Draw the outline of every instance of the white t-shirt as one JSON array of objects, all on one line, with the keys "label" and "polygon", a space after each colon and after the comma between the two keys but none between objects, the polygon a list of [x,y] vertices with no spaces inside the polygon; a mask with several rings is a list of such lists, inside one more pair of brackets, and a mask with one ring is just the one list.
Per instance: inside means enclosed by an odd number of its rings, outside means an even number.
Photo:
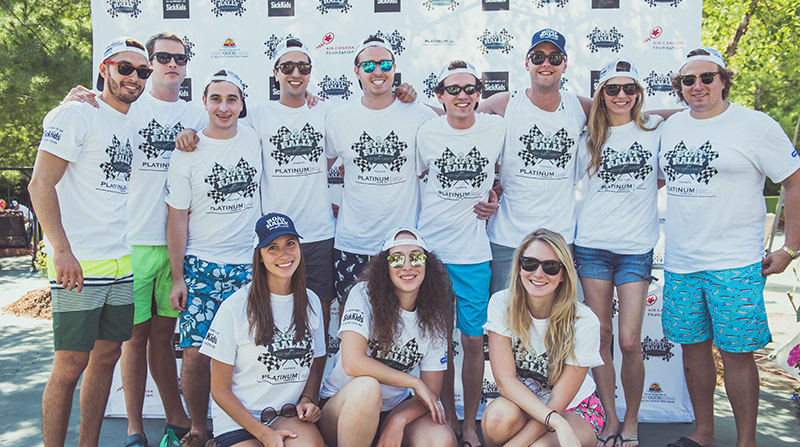
[{"label": "white t-shirt", "polygon": [[128,238],[131,245],[166,245],[166,227],[168,211],[164,202],[165,190],[170,159],[175,148],[174,140],[181,131],[186,128],[196,129],[205,127],[208,117],[204,110],[184,101],[167,102],[155,98],[147,92],[131,105],[128,115],[133,127],[131,140],[133,152],[129,205],[131,212],[131,225]]},{"label": "white t-shirt", "polygon": [[659,162],[659,166],[666,181],[667,195],[665,270],[682,273],[743,267],[760,261],[763,256],[764,226],[766,211],[763,190],[766,174],[777,184],[800,168],[800,158],[778,123],[765,114],[730,103],[726,111],[715,117],[701,120],[692,118],[688,110],[673,115],[664,125]]},{"label": "white t-shirt", "polygon": [[[483,328],[499,335],[511,338],[517,377],[547,405],[553,387],[546,384],[549,367],[547,353],[544,342],[549,321],[532,318],[529,343],[525,343],[512,335],[509,325],[507,312],[509,296],[508,288],[494,294],[489,302],[487,322]],[[577,303],[577,317],[575,321],[574,346],[575,361],[569,355],[564,362],[569,365],[592,368],[604,364],[600,354],[600,323],[593,311],[585,305]],[[566,408],[573,408],[595,391],[595,383],[587,373],[577,393]]]},{"label": "white t-shirt", "polygon": [[417,164],[418,175],[429,169],[426,185],[422,187],[421,206],[418,228],[431,250],[437,254],[443,262],[450,264],[474,264],[492,260],[485,220],[479,220],[474,212],[474,205],[481,201],[488,201],[489,192],[493,184],[495,164],[502,155],[505,135],[505,124],[503,119],[497,115],[476,114],[476,122],[468,129],[454,129],[447,123],[447,116],[442,116],[427,122],[420,128],[417,138],[418,153]]},{"label": "white t-shirt", "polygon": [[341,157],[345,168],[343,197],[337,220],[335,249],[362,255],[373,255],[379,252],[383,238],[388,231],[399,226],[415,227],[417,222],[419,199],[418,183],[416,172],[416,134],[422,123],[437,116],[430,108],[418,103],[405,104],[396,99],[390,106],[381,110],[370,110],[359,101],[352,101],[332,111],[326,122],[326,148],[329,158]]},{"label": "white t-shirt", "polygon": [[255,132],[247,126],[239,126],[237,134],[232,138],[224,140],[209,138],[201,132],[197,134],[200,140],[194,152],[175,151],[170,164],[166,194],[166,203],[177,210],[189,209],[186,254],[219,264],[248,264],[252,262],[254,229],[256,220],[261,216],[259,186],[261,175],[261,146]]},{"label": "white t-shirt", "polygon": [[[661,126],[652,131],[643,131],[632,121],[624,125],[611,128],[601,156],[599,170],[590,176],[586,175],[586,168],[591,161],[584,134],[578,152],[577,177],[586,177],[586,195],[578,217],[575,244],[583,247],[606,250],[619,254],[629,255],[646,253],[657,244],[659,236],[657,199],[657,163]],[[663,120],[652,114],[644,126],[652,128]]]},{"label": "white t-shirt", "polygon": [[[267,346],[256,345],[250,329],[247,313],[247,299],[250,289],[250,283],[233,294],[221,304],[200,349],[200,353],[218,361],[234,367],[231,385],[232,392],[255,418],[260,419],[261,411],[267,407],[274,407],[278,412],[285,403],[297,403],[307,382],[313,359],[326,355],[325,335],[319,298],[307,288],[309,303],[307,310],[309,328],[301,342],[294,342],[296,331],[293,325],[294,296],[271,295],[272,309],[275,332],[271,343]],[[213,401],[211,410],[215,433],[222,434],[242,428]]]},{"label": "white t-shirt", "polygon": [[[117,111],[98,97],[98,109],[86,103],[68,102],[50,111],[43,120],[44,131],[39,149],[69,162],[61,179],[56,185],[62,225],[74,255],[80,261],[118,259],[132,252],[126,237],[129,224],[129,216],[127,204],[133,154],[130,139],[131,126],[127,115]],[[45,253],[53,256],[53,247],[45,234]]]},{"label": "white t-shirt", "polygon": [[325,117],[332,107],[332,103],[327,101],[310,109],[305,105],[295,108],[285,106],[276,101],[261,102],[249,109],[245,119],[253,126],[261,141],[264,171],[262,177],[262,210],[264,214],[275,212],[288,215],[294,222],[304,244],[333,238],[335,226],[327,184],[327,160],[324,149]]},{"label": "white t-shirt", "polygon": [[[423,336],[420,332],[416,311],[411,312],[400,309],[401,334],[388,352],[379,350],[373,351],[375,341],[372,337],[372,311],[365,282],[359,282],[350,291],[342,317],[339,332],[350,331],[360,334],[368,340],[367,355],[380,362],[397,370],[409,373],[418,365],[421,371],[444,371],[447,367],[447,345],[444,337],[439,339]],[[353,378],[346,374],[341,362],[341,349],[334,358],[334,365],[329,375],[323,379],[320,395],[323,398],[330,398]],[[383,405],[381,411],[389,411],[405,399],[410,393],[409,389],[381,384]]]},{"label": "white t-shirt", "polygon": [[497,213],[489,220],[488,233],[490,242],[507,247],[517,247],[529,233],[539,228],[546,228],[561,234],[568,244],[573,242],[576,221],[575,212],[575,170],[578,141],[586,120],[586,116],[576,95],[561,91],[561,103],[555,112],[544,111],[533,104],[523,91],[513,91],[506,108],[505,117],[507,127],[506,136],[506,148],[500,162],[500,182],[503,192]]}]

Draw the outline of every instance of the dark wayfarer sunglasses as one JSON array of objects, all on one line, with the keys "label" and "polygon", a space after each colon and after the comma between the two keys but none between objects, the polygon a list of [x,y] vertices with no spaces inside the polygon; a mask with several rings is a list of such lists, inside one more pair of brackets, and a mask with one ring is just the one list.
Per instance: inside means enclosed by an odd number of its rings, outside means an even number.
[{"label": "dark wayfarer sunglasses", "polygon": [[152,73],[152,69],[144,67],[136,67],[126,62],[108,61],[104,61],[103,63],[117,66],[119,74],[123,76],[129,76],[135,71],[140,79],[145,80],[149,78]]},{"label": "dark wayfarer sunglasses", "polygon": [[176,54],[165,52],[155,52],[151,57],[151,61],[154,57],[160,64],[165,65],[169,63],[171,59],[175,60],[176,65],[181,66],[185,66],[188,61],[188,56],[185,54]]},{"label": "dark wayfarer sunglasses", "polygon": [[[721,74],[718,72],[707,72],[699,75],[700,80],[703,84],[707,85],[711,84],[714,80],[715,76]],[[687,87],[694,85],[696,80],[698,76],[694,75],[686,75],[679,77],[683,85]]]},{"label": "dark wayfarer sunglasses", "polygon": [[561,271],[563,265],[560,261],[554,260],[549,260],[541,261],[535,258],[523,256],[519,258],[521,268],[526,271],[531,272],[535,272],[541,264],[544,273],[551,276],[556,275]]}]

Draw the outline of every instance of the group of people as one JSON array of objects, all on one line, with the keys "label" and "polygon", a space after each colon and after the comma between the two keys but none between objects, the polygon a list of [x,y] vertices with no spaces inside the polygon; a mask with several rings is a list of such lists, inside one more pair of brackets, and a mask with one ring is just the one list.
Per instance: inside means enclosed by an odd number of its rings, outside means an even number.
[{"label": "group of people", "polygon": [[[530,87],[480,100],[483,84],[474,65],[455,60],[443,67],[434,90],[441,109],[418,104],[410,86],[392,87],[397,63],[391,45],[378,36],[365,39],[355,51],[354,69],[364,96],[342,105],[307,102],[313,54],[298,38],[286,38],[276,49],[273,72],[280,89],[280,100],[246,106],[241,78],[227,68],[210,73],[202,89],[205,112],[178,99],[188,60],[185,43],[173,33],[156,34],[144,45],[131,38],[114,39],[104,51],[95,95],[78,88],[48,114],[29,190],[45,233],[53,302],[55,361],[43,398],[43,431],[45,446],[64,444],[73,391],[82,373],[80,444],[96,446],[115,364],[120,357],[128,421],[127,446],[146,446],[141,409],[148,365],[164,405],[167,425],[185,446],[334,445],[479,446],[476,424],[484,369],[483,332],[488,332],[490,362],[500,395],[483,411],[482,430],[486,445],[638,446],[638,413],[644,382],[641,330],[658,229],[656,193],[667,184],[664,334],[682,346],[686,379],[696,417],[695,432],[670,444],[679,447],[714,446],[712,342],[721,350],[741,446],[754,445],[759,383],[752,352],[771,341],[763,301],[764,276],[782,271],[800,255],[800,159],[776,121],[726,101],[733,77],[717,50],[702,47],[689,52],[672,85],[689,110],[643,114],[644,90],[633,62],[616,59],[602,70],[594,100],[559,90],[568,62],[565,37],[554,29],[534,33],[525,60]],[[786,187],[786,244],[763,257],[764,202],[761,195],[765,175]],[[613,288],[619,297],[619,331],[626,410],[622,423],[616,413],[611,341]],[[330,307],[335,298],[341,303],[340,343],[331,374],[323,378]],[[460,428],[454,405],[453,321],[461,333],[464,420]],[[333,218],[325,175],[336,159],[342,160],[345,187],[337,218]],[[177,319],[183,356],[179,389],[171,340]],[[576,209],[576,184],[583,179],[587,190],[579,213]],[[212,397],[213,433],[206,428],[209,393]],[[586,305],[576,301],[580,280]]]}]

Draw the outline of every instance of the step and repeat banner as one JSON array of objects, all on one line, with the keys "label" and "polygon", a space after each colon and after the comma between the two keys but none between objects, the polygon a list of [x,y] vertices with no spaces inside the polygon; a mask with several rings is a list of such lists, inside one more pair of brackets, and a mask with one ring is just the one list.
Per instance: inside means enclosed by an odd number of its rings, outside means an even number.
[{"label": "step and repeat banner", "polygon": [[[395,84],[410,83],[418,93],[418,101],[438,105],[433,90],[437,74],[450,60],[461,59],[475,64],[485,83],[484,98],[499,92],[528,88],[530,81],[524,62],[533,32],[550,26],[564,34],[567,40],[568,66],[562,80],[562,89],[582,96],[593,96],[601,68],[618,57],[634,61],[646,87],[646,109],[678,107],[669,76],[678,70],[687,51],[701,44],[702,2],[679,0],[92,0],[94,74],[96,78],[104,47],[113,38],[125,35],[145,42],[153,34],[168,31],[183,37],[189,48],[188,75],[181,88],[181,99],[201,105],[202,82],[209,73],[223,67],[234,70],[244,79],[246,101],[278,100],[279,94],[272,72],[274,51],[279,41],[289,36],[301,39],[311,49],[313,68],[309,90],[324,99],[347,101],[360,99],[361,93],[353,68],[356,46],[368,36],[382,36],[392,45],[397,63]],[[661,280],[652,283],[648,295],[642,345],[648,374],[639,419],[644,422],[690,422],[693,417],[683,378],[680,347],[663,338],[660,320],[662,300],[663,273],[658,269],[653,274]],[[105,415],[125,418],[124,393],[118,369]],[[164,417],[155,383],[148,377],[144,411],[145,417]],[[487,356],[481,410],[497,393]],[[343,181],[335,168],[329,173],[332,201],[339,202]],[[333,306],[330,358],[339,349],[336,334],[338,309]],[[623,392],[618,378],[617,409],[621,418],[624,413]],[[457,379],[456,390],[458,411],[462,416],[461,385]],[[461,351],[456,345],[456,365],[461,364]],[[618,370],[621,356],[617,347],[614,356]]]}]

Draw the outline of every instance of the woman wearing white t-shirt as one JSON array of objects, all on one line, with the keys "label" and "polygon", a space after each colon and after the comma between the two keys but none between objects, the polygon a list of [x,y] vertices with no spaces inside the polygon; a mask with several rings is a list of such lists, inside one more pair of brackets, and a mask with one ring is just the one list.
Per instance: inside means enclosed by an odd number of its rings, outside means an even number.
[{"label": "woman wearing white t-shirt", "polygon": [[[454,299],[446,271],[440,260],[427,250],[425,242],[415,229],[399,228],[387,233],[381,252],[370,260],[360,276],[360,281],[350,291],[342,314],[339,332],[341,343],[332,371],[323,382],[321,392],[322,417],[319,423],[320,430],[329,446],[352,446],[427,446],[433,442],[436,446],[456,447],[455,435],[444,422],[444,415],[438,400],[447,363],[450,313],[449,305]],[[418,366],[420,372],[418,377],[410,373]]]},{"label": "woman wearing white t-shirt", "polygon": [[[597,443],[598,447],[638,447],[638,412],[643,390],[645,370],[641,349],[641,336],[646,296],[651,278],[653,249],[659,238],[657,200],[657,160],[660,141],[660,117],[643,114],[644,91],[636,69],[629,60],[615,60],[601,71],[599,86],[593,100],[588,123],[588,133],[582,140],[579,149],[579,175],[585,175],[586,195],[578,217],[574,255],[586,303],[596,313],[601,323],[600,352],[604,363],[591,371],[597,386],[597,394],[606,410],[607,420]],[[619,342],[622,353],[622,380],[626,404],[624,427],[620,427],[620,422],[615,409],[615,373],[612,357],[612,303],[615,285],[619,299]]]},{"label": "woman wearing white t-shirt", "polygon": [[589,368],[603,363],[599,353],[599,320],[589,308],[577,302],[577,279],[568,245],[560,234],[543,228],[528,235],[514,254],[509,288],[493,295],[490,301],[487,322],[484,327],[489,332],[489,351],[492,370],[501,396],[491,402],[483,413],[482,424],[484,439],[488,446],[512,445],[527,446],[538,440],[544,445],[558,445],[564,447],[593,447],[604,421],[604,411],[596,396],[594,383],[587,373]]},{"label": "woman wearing white t-shirt", "polygon": [[305,287],[305,270],[298,234],[290,217],[271,212],[258,220],[255,227],[258,243],[254,251],[252,283],[236,292],[221,305],[199,351],[211,358],[211,392],[214,402],[212,409],[216,446],[221,447],[325,446],[316,424],[322,414],[316,402],[325,362],[326,349],[320,302],[317,296]]}]

